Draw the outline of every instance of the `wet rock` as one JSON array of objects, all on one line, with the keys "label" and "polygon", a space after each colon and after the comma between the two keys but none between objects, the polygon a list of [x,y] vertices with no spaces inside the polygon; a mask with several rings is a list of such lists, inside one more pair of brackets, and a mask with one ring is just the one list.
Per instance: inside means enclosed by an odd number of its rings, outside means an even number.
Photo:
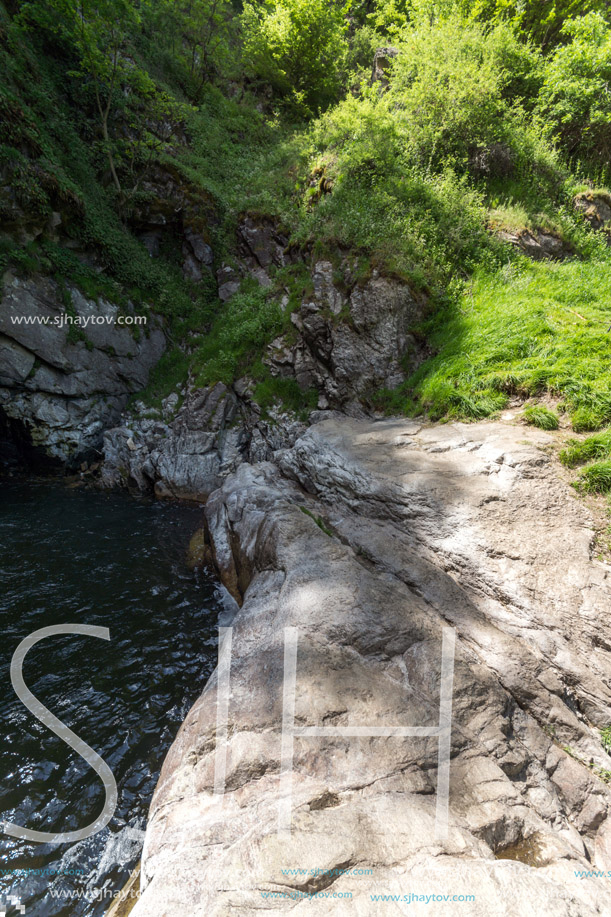
[{"label": "wet rock", "polygon": [[0,385],[11,386],[16,383],[22,383],[29,375],[36,361],[34,354],[10,338],[0,334]]},{"label": "wet rock", "polygon": [[271,220],[246,215],[241,221],[238,228],[238,250],[248,267],[252,268],[256,265],[267,271],[271,266],[282,267],[286,264],[285,254],[288,238],[279,231],[275,222]]},{"label": "wet rock", "polygon": [[[333,914],[372,914],[372,895],[421,891],[475,896],[465,907],[476,917],[531,913],[586,917],[610,913],[599,882],[578,879],[575,870],[609,869],[610,792],[588,764],[610,769],[597,729],[611,721],[610,639],[611,570],[591,560],[592,529],[586,510],[554,470],[545,433],[492,423],[425,427],[412,421],[356,422],[334,415],[311,428],[273,464],[242,465],[209,500],[205,510],[211,555],[228,589],[242,604],[233,621],[227,740],[217,730],[218,673],[190,712],[164,764],[150,812],[142,864],[143,893],[133,917],[179,912],[184,915],[293,913],[298,895],[307,900],[308,913],[329,914],[329,898],[312,892],[333,892]],[[293,738],[291,786],[279,776],[289,747],[282,737],[286,626],[298,629],[294,723],[299,727],[425,726],[439,723],[442,631],[451,626],[457,639],[453,675],[448,830],[435,830],[439,786],[437,738],[350,736],[339,731]],[[289,806],[292,832],[278,834],[279,816]],[[436,900],[435,913],[455,917],[456,904]],[[384,915],[402,912],[395,902],[375,905]],[[218,794],[219,760],[224,762],[224,795]]]}]

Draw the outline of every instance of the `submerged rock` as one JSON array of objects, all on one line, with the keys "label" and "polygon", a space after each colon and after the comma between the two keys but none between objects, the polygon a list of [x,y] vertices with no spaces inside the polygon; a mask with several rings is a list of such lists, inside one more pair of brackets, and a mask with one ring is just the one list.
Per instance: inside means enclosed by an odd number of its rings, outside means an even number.
[{"label": "submerged rock", "polygon": [[[218,670],[189,714],[165,762],[151,808],[142,864],[143,893],[133,916],[289,913],[304,898],[311,914],[411,913],[411,892],[450,896],[435,902],[435,914],[499,915],[533,913],[578,917],[610,914],[599,880],[578,878],[578,870],[611,869],[610,792],[603,778],[611,766],[597,731],[611,721],[611,623],[611,570],[591,559],[592,532],[587,511],[554,471],[546,433],[493,423],[428,427],[403,419],[371,423],[333,417],[312,427],[273,463],[243,464],[207,502],[209,554],[241,608],[233,619],[227,730],[217,718]],[[450,738],[448,821],[444,831],[438,738],[341,734],[351,727],[433,727],[440,723],[442,634],[447,627],[456,634]],[[285,669],[285,630],[297,628],[294,717],[290,700],[291,668]],[[324,734],[288,737],[289,721],[297,728],[326,727]],[[373,895],[397,895],[393,902],[374,899]],[[456,906],[453,895],[474,897]]]}]

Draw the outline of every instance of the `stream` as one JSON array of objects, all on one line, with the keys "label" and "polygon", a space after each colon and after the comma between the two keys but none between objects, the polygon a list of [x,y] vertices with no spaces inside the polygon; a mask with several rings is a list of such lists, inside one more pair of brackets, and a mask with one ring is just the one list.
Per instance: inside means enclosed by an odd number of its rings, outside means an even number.
[{"label": "stream", "polygon": [[110,823],[95,835],[71,844],[36,843],[0,835],[0,914],[17,915],[25,904],[25,917],[96,917],[103,915],[139,860],[148,809],[163,759],[182,722],[216,665],[218,620],[224,606],[221,592],[215,580],[186,566],[186,553],[191,535],[202,525],[202,507],[180,506],[69,487],[59,482],[0,481],[0,617],[3,637],[0,647],[0,743],[0,819],[39,831],[68,832],[87,826],[102,810],[106,793],[100,778],[83,759],[27,710],[12,690],[9,670],[12,656],[20,642],[35,630],[51,625],[79,623],[110,628],[110,642],[82,635],[51,635],[30,650],[22,667],[26,685],[47,707],[103,758],[113,772],[118,788],[118,805]]}]

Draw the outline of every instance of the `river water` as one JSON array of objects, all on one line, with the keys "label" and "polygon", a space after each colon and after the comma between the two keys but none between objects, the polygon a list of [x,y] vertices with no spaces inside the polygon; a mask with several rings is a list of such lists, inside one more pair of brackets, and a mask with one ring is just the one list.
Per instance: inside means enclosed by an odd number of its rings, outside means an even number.
[{"label": "river water", "polygon": [[121,888],[139,859],[148,808],[163,759],[188,710],[216,665],[218,619],[223,599],[215,581],[186,567],[186,550],[192,533],[202,525],[202,510],[71,488],[60,483],[16,482],[0,482],[0,742],[0,819],[39,831],[68,832],[87,826],[101,812],[105,797],[101,780],[85,761],[29,713],[12,690],[9,673],[11,657],[21,640],[43,626],[77,623],[109,627],[110,643],[90,636],[66,635],[49,637],[29,651],[22,668],[26,684],[44,704],[107,762],[118,784],[118,806],[110,825],[94,836],[72,844],[37,844],[0,835],[0,913],[21,914],[16,898],[26,908],[25,917],[98,917],[109,909],[110,893]]}]

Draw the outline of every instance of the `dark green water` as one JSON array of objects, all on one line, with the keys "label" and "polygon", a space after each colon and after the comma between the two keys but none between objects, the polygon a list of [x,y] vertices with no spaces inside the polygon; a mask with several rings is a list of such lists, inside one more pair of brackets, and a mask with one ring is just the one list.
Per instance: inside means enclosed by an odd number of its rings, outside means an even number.
[{"label": "dark green water", "polygon": [[[65,832],[84,827],[101,812],[105,793],[98,775],[72,750],[31,715],[13,693],[9,676],[10,658],[21,640],[40,627],[56,624],[77,623],[109,627],[111,642],[83,636],[51,636],[29,652],[24,664],[25,683],[48,708],[100,754],[113,771],[119,790],[118,808],[110,824],[98,834],[71,845],[36,844],[0,835],[0,913],[11,894],[19,898],[27,917],[102,915],[108,908],[110,899],[96,901],[101,889],[119,890],[139,858],[148,808],[163,758],[188,710],[216,664],[218,616],[223,604],[219,589],[211,579],[188,570],[184,557],[191,534],[202,525],[202,508],[175,506],[45,483],[17,483],[0,481],[0,615],[2,635],[0,650],[0,818],[34,830]],[[6,916],[21,912],[12,904]]]}]

